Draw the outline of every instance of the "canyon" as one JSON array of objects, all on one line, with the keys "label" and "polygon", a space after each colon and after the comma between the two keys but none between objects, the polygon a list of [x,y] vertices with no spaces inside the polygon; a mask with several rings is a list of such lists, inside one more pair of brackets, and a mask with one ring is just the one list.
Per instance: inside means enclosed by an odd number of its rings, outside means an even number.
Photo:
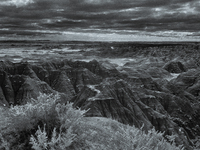
[{"label": "canyon", "polygon": [[[12,105],[24,105],[29,99],[38,97],[40,93],[53,94],[59,93],[62,103],[72,102],[75,107],[87,110],[86,117],[102,117],[111,118],[124,124],[133,125],[146,131],[153,128],[164,133],[165,136],[170,135],[175,135],[175,140],[178,145],[184,145],[186,149],[191,149],[195,145],[197,146],[200,139],[200,62],[199,60],[200,56],[199,52],[200,46],[198,43],[119,43],[73,43],[67,44],[65,43],[53,44],[41,42],[41,43],[36,42],[30,46],[30,44],[18,43],[13,44],[7,43],[3,43],[0,65],[0,103],[1,107],[9,107]],[[17,52],[18,54],[13,55],[13,51]]]}]

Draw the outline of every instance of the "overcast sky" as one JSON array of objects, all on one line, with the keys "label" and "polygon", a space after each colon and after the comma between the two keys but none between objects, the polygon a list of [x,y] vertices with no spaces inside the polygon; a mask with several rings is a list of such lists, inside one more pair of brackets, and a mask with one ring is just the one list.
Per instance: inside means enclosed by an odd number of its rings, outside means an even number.
[{"label": "overcast sky", "polygon": [[9,39],[40,39],[63,40],[86,40],[125,41],[154,41],[165,40],[169,41],[180,40],[196,40],[200,41],[200,0],[0,0],[0,40]]}]

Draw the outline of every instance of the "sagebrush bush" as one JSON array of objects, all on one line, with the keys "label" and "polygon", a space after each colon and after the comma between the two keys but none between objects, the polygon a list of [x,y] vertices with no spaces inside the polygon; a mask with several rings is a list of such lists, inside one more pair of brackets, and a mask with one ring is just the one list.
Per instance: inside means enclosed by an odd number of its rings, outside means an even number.
[{"label": "sagebrush bush", "polygon": [[72,103],[63,104],[59,103],[59,95],[51,95],[41,94],[37,100],[32,99],[27,104],[20,106],[16,106],[9,108],[1,108],[0,111],[1,115],[0,120],[0,149],[13,150],[21,149],[22,150],[26,149],[45,150],[45,149],[52,150],[65,150],[72,149],[79,150],[83,149],[96,150],[130,150],[134,149],[139,150],[174,150],[179,149],[172,140],[170,144],[164,139],[162,134],[157,132],[153,129],[146,134],[141,130],[130,126],[124,125],[114,120],[103,118],[94,118],[84,117],[85,110],[73,109]]},{"label": "sagebrush bush", "polygon": [[51,95],[41,94],[38,98],[37,100],[31,99],[27,104],[19,106],[10,106],[12,107],[8,109],[2,108],[1,110],[1,114],[2,116],[0,120],[0,127],[1,133],[7,140],[11,145],[11,147],[14,147],[20,149],[25,147],[30,148],[29,141],[30,136],[36,132],[38,128],[38,126],[43,127],[44,124],[46,124],[46,131],[49,136],[54,128],[55,127],[60,126],[58,118],[58,116],[55,109],[57,101],[59,101],[59,96],[57,95]]}]

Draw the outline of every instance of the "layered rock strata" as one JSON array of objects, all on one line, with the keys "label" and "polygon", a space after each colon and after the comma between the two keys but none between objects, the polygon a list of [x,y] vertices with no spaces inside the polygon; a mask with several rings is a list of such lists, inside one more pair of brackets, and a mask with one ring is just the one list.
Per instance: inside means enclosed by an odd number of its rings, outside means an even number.
[{"label": "layered rock strata", "polygon": [[[62,101],[65,103],[69,101],[74,103],[74,107],[79,107],[82,109],[88,109],[86,115],[91,117],[95,116],[111,118],[119,121],[125,124],[134,125],[140,129],[143,125],[143,129],[146,131],[153,127],[159,131],[165,132],[165,135],[171,135],[173,134],[177,136],[176,140],[177,144],[182,144],[188,149],[192,149],[191,147],[193,144],[191,140],[200,135],[200,117],[199,110],[200,106],[199,102],[200,96],[200,70],[196,69],[183,69],[185,68],[183,64],[175,63],[169,63],[160,68],[158,67],[150,67],[144,70],[136,67],[131,67],[132,64],[125,64],[124,66],[117,70],[114,65],[106,62],[99,62],[95,60],[88,62],[64,60],[59,61],[31,63],[24,62],[18,63],[5,62],[0,62],[0,105],[4,107],[11,105],[20,105],[26,103],[28,99],[37,97],[41,93],[60,93]],[[169,73],[179,73],[179,76],[170,80],[165,79],[172,75]]]}]

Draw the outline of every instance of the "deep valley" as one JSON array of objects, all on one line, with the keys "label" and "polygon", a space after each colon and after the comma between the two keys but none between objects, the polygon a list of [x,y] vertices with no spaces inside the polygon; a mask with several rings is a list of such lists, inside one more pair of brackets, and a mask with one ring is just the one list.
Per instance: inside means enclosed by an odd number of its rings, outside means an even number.
[{"label": "deep valley", "polygon": [[73,106],[87,110],[86,117],[102,117],[111,118],[124,124],[133,125],[146,131],[154,127],[158,131],[165,132],[165,135],[175,135],[177,145],[184,145],[186,149],[192,149],[199,146],[200,136],[200,44],[188,42],[182,43],[169,42],[159,43],[146,43],[90,42],[61,42],[39,41],[25,41],[21,42],[17,41],[5,41],[0,43],[0,103],[1,107],[9,107],[12,105],[24,105],[29,99],[38,97],[40,93],[58,93],[61,95],[62,103],[73,102]]}]

